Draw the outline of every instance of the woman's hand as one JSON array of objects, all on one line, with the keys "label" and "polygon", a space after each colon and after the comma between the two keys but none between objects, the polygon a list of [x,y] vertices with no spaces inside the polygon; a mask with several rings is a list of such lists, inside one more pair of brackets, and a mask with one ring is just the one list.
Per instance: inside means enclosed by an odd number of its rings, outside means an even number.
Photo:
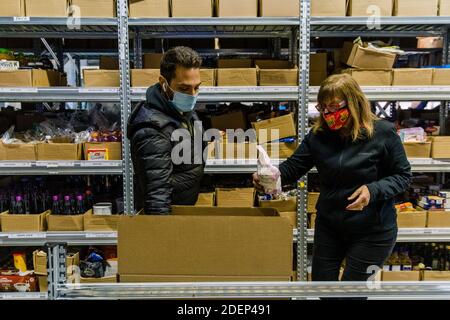
[{"label": "woman's hand", "polygon": [[348,199],[349,201],[353,201],[354,199],[354,202],[347,206],[345,210],[357,211],[361,211],[369,204],[371,196],[370,197],[370,192],[367,186],[365,185],[357,189]]}]

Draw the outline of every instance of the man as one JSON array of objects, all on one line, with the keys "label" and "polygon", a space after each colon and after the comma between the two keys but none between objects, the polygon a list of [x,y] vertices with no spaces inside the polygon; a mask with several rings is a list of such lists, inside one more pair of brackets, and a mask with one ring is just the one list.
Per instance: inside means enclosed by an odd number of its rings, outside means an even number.
[{"label": "man", "polygon": [[[201,57],[193,50],[186,47],[175,47],[165,53],[161,61],[159,83],[148,88],[145,103],[140,103],[133,111],[129,121],[127,137],[131,140],[131,151],[137,184],[137,200],[138,208],[143,207],[146,215],[166,215],[171,213],[171,205],[194,205],[197,200],[204,169],[203,163],[193,160],[194,155],[198,156],[198,150],[194,148],[193,138],[194,134],[194,121],[199,121],[194,110],[201,82],[200,75]],[[172,151],[180,141],[172,141],[172,133],[178,129],[188,130],[191,138],[191,161],[179,164],[175,164],[172,158]]]}]

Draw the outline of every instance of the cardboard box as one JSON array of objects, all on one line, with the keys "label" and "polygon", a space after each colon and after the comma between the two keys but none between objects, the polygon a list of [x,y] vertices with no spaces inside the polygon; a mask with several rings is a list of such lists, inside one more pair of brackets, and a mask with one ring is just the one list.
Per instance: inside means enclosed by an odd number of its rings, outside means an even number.
[{"label": "cardboard box", "polygon": [[420,208],[416,208],[418,209],[416,211],[408,212],[398,212],[397,215],[397,220],[398,228],[425,228],[427,224],[427,219],[428,213],[427,211]]},{"label": "cardboard box", "polygon": [[373,10],[369,10],[369,6],[375,6],[374,8],[378,7],[380,10],[379,14],[382,16],[393,16],[393,4],[394,0],[350,0],[348,6],[349,4],[349,16],[373,16],[374,14]]},{"label": "cardboard box", "polygon": [[310,213],[310,224],[309,228],[311,229],[315,229],[316,222],[317,216],[317,214],[316,213],[312,213],[311,215]]},{"label": "cardboard box", "polygon": [[59,72],[51,70],[29,69],[21,69],[23,70],[7,71],[0,71],[0,87],[48,87],[59,86],[61,78]]},{"label": "cardboard box", "polygon": [[163,54],[161,53],[151,53],[147,54],[144,54],[143,57],[143,68],[146,69],[160,69],[161,60],[163,56]]},{"label": "cardboard box", "polygon": [[80,215],[55,215],[49,214],[47,218],[48,231],[84,231],[84,214]]},{"label": "cardboard box", "polygon": [[[95,159],[100,160],[122,160],[122,146],[121,142],[86,142],[83,144],[84,160],[93,160]],[[101,159],[94,155],[95,151],[101,151]]]},{"label": "cardboard box", "polygon": [[450,136],[434,136],[436,137],[432,137],[431,157],[435,159],[450,159]]},{"label": "cardboard box", "polygon": [[92,17],[109,18],[116,17],[116,9],[117,7],[116,0],[71,0],[72,6],[78,6],[80,9],[80,14],[82,18]]},{"label": "cardboard box", "polygon": [[169,0],[129,0],[129,16],[137,18],[164,18],[170,16],[170,5]]},{"label": "cardboard box", "polygon": [[24,160],[35,161],[37,160],[36,149],[36,144],[4,144],[0,141],[0,151],[1,149],[0,155],[3,155],[3,160],[7,161],[20,160]]},{"label": "cardboard box", "polygon": [[420,281],[421,279],[420,275],[420,271],[382,271],[382,281],[396,282],[399,281]]},{"label": "cardboard box", "polygon": [[286,278],[285,276],[190,276],[168,275],[131,275],[125,274],[119,276],[120,283],[134,283],[157,282],[244,282],[248,281],[253,282],[277,282],[290,281],[290,278]]},{"label": "cardboard box", "polygon": [[390,86],[392,82],[392,72],[389,70],[385,70],[353,69],[347,69],[342,71],[351,75],[357,82],[361,86]]},{"label": "cardboard box", "polygon": [[216,8],[218,17],[258,17],[258,0],[216,0],[217,6]]},{"label": "cardboard box", "polygon": [[293,260],[292,226],[273,209],[261,208],[174,207],[170,216],[144,216],[124,217],[119,224],[118,254],[119,258],[119,273],[122,281],[124,275],[173,276],[209,276],[229,277],[233,276],[245,278],[266,276],[290,278]]},{"label": "cardboard box", "polygon": [[408,158],[430,158],[431,154],[431,150],[432,144],[431,142],[426,142],[422,143],[416,142],[405,142],[403,144],[406,154]]},{"label": "cardboard box", "polygon": [[39,292],[44,293],[48,292],[48,279],[47,275],[43,276],[44,275],[37,275],[38,282],[39,288]]},{"label": "cardboard box", "polygon": [[[46,252],[37,250],[33,252],[33,265],[35,274],[40,275],[47,276],[47,256]],[[68,254],[66,257],[66,261],[67,275],[72,275],[76,269],[73,267],[77,266],[78,267],[80,263],[79,253],[78,252],[74,254]]]},{"label": "cardboard box", "polygon": [[443,48],[443,37],[417,37],[418,41],[417,44],[417,48],[422,49],[439,48]]},{"label": "cardboard box", "polygon": [[213,5],[212,0],[171,0],[172,12],[172,17],[213,17]]},{"label": "cardboard box", "polygon": [[288,199],[284,200],[259,200],[259,207],[266,208],[272,208],[276,209],[279,213],[282,212],[292,212],[297,211],[297,197],[289,197]]},{"label": "cardboard box", "polygon": [[279,213],[281,217],[287,219],[292,227],[295,228],[297,228],[297,212],[295,211],[291,211],[293,212],[281,212]]},{"label": "cardboard box", "polygon": [[[0,270],[0,292],[21,292],[25,289],[25,292],[36,292],[37,289],[36,282],[37,284],[36,277],[33,273],[21,276],[19,272],[13,272],[10,270]],[[21,290],[19,291],[19,286]]]},{"label": "cardboard box", "polygon": [[202,83],[201,86],[208,87],[216,86],[216,69],[200,69],[200,75]]},{"label": "cardboard box", "polygon": [[105,56],[101,56],[100,58],[99,67],[102,70],[119,70],[119,66],[120,67],[118,59],[114,57]]},{"label": "cardboard box", "polygon": [[24,214],[20,215],[16,214],[10,214],[6,212],[0,214],[1,226],[2,232],[39,232],[46,231],[46,218],[51,212],[47,211],[43,213],[36,215]]},{"label": "cardboard box", "polygon": [[388,69],[392,69],[396,60],[397,55],[392,53],[388,53],[368,48],[365,48],[357,44],[354,44],[351,51],[347,61],[345,63],[350,66],[356,68],[362,69],[383,70]]},{"label": "cardboard box", "polygon": [[251,59],[218,59],[218,68],[252,68],[253,66],[253,60]]},{"label": "cardboard box", "polygon": [[84,216],[84,231],[118,231],[118,224],[121,217],[120,215],[109,215],[111,216],[103,215],[94,215],[91,209]]},{"label": "cardboard box", "polygon": [[26,16],[33,17],[68,17],[68,4],[67,0],[25,0],[25,10]]},{"label": "cardboard box", "polygon": [[94,278],[85,278],[81,277],[80,280],[80,282],[81,284],[86,283],[117,283],[117,276],[108,276],[110,277]]},{"label": "cardboard box", "polygon": [[161,69],[132,69],[131,72],[131,83],[132,87],[143,87],[147,88],[159,82],[160,70]]},{"label": "cardboard box", "polygon": [[227,140],[221,140],[217,147],[215,142],[210,143],[208,146],[208,159],[225,159],[229,160],[234,159],[257,159],[257,144],[252,142],[238,143],[227,143]]},{"label": "cardboard box", "polygon": [[2,2],[0,8],[0,16],[7,17],[24,16],[25,12],[23,2],[22,0],[2,0]]},{"label": "cardboard box", "polygon": [[323,81],[327,78],[328,74],[328,54],[326,53],[315,53],[310,55],[310,85],[313,86],[320,86]]},{"label": "cardboard box", "polygon": [[253,128],[257,131],[258,142],[261,144],[283,138],[298,136],[293,117],[293,114],[289,114],[284,116],[273,118],[252,123]]},{"label": "cardboard box", "polygon": [[393,77],[392,86],[431,86],[432,82],[433,74],[433,69],[403,68],[405,69],[393,69]]},{"label": "cardboard box", "polygon": [[223,69],[217,69],[217,86],[257,86],[257,68],[225,68]]},{"label": "cardboard box", "polygon": [[311,16],[346,16],[347,7],[346,0],[329,0],[325,1],[321,0],[311,0]]},{"label": "cardboard box", "polygon": [[242,111],[238,111],[215,116],[211,116],[211,127],[219,130],[224,131],[228,129],[240,129],[247,130],[247,121],[245,115]]},{"label": "cardboard box", "polygon": [[216,196],[216,207],[235,207],[250,208],[254,206],[255,198],[255,189],[251,188],[216,188],[215,192]]},{"label": "cardboard box", "polygon": [[439,5],[439,15],[442,16],[450,16],[450,0],[440,0]]},{"label": "cardboard box", "polygon": [[256,66],[258,69],[258,85],[263,86],[298,86],[299,71],[297,67],[293,65],[288,61],[282,60],[259,60],[255,62]]},{"label": "cardboard box", "polygon": [[[278,0],[260,0],[260,17],[298,17],[300,10],[300,2],[296,0],[283,0],[282,6]],[[227,1],[223,0],[221,1]]]},{"label": "cardboard box", "polygon": [[450,281],[450,271],[427,271],[426,269],[423,273],[423,281]]},{"label": "cardboard box", "polygon": [[48,161],[57,160],[81,160],[82,156],[82,144],[68,143],[39,143],[36,145],[37,159],[38,161],[45,160],[50,160]]},{"label": "cardboard box", "polygon": [[84,87],[120,87],[120,75],[118,70],[93,70],[85,69],[83,71]]},{"label": "cardboard box", "polygon": [[421,0],[396,0],[394,7],[394,16],[407,16],[411,17],[420,16],[438,16],[438,8],[439,0],[429,0],[425,1]]},{"label": "cardboard box", "polygon": [[322,82],[327,79],[328,75],[327,71],[310,71],[310,85],[313,86],[321,86]]},{"label": "cardboard box", "polygon": [[450,228],[450,211],[428,211],[428,215],[427,226],[429,228]]},{"label": "cardboard box", "polygon": [[307,209],[307,211],[311,213],[315,213],[317,211],[316,208],[317,203],[320,195],[320,193],[314,192],[308,192]]},{"label": "cardboard box", "polygon": [[295,152],[298,147],[298,143],[287,143],[283,142],[281,143],[273,142],[269,142],[271,143],[266,143],[261,145],[266,151],[271,159],[286,159],[290,157]]},{"label": "cardboard box", "polygon": [[215,193],[211,192],[213,193],[200,193],[198,197],[198,199],[195,205],[195,206],[199,206],[203,207],[203,206],[207,207],[211,207],[215,206]]},{"label": "cardboard box", "polygon": [[432,85],[436,85],[449,86],[450,84],[450,69],[433,69],[433,76]]}]

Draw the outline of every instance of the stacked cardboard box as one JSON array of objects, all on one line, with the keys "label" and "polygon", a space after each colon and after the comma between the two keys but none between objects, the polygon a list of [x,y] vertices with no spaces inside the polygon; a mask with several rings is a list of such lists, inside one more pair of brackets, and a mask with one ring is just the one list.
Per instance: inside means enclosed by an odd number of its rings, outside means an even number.
[{"label": "stacked cardboard box", "polygon": [[394,0],[350,0],[348,6],[349,16],[372,16],[376,15],[383,16],[392,16],[393,12],[393,8]]},{"label": "stacked cardboard box", "polygon": [[68,8],[69,2],[66,0],[24,0],[25,8],[25,12],[26,16],[33,17],[68,17]]},{"label": "stacked cardboard box", "polygon": [[84,87],[120,87],[120,75],[118,70],[91,70],[85,69],[83,71]]},{"label": "stacked cardboard box", "polygon": [[216,193],[216,203],[217,207],[236,207],[249,208],[254,206],[255,196],[255,190],[252,188],[216,188],[215,195]]},{"label": "stacked cardboard box", "polygon": [[430,228],[450,228],[450,211],[430,211],[432,210],[428,211],[427,227]]},{"label": "stacked cardboard box", "polygon": [[84,160],[122,160],[122,144],[119,142],[86,142],[83,144],[84,156]]},{"label": "stacked cardboard box", "polygon": [[258,122],[253,122],[252,125],[256,131],[258,142],[261,144],[285,138],[297,136],[296,128],[292,114],[288,114],[283,116],[260,121]]},{"label": "stacked cardboard box", "polygon": [[210,0],[171,0],[171,7],[172,17],[213,17],[213,2]]},{"label": "stacked cardboard box", "polygon": [[401,281],[421,281],[421,272],[419,271],[383,271],[382,274],[382,281],[394,282]]},{"label": "stacked cardboard box", "polygon": [[423,272],[423,281],[450,281],[450,271],[427,271],[427,270]]},{"label": "stacked cardboard box", "polygon": [[413,85],[428,86],[432,85],[433,73],[433,69],[404,68],[402,69],[393,69],[393,73],[392,86],[406,86]]},{"label": "stacked cardboard box", "polygon": [[216,0],[216,12],[218,17],[258,17],[258,0]]},{"label": "stacked cardboard box", "polygon": [[218,68],[217,71],[217,86],[257,86],[258,81],[257,80],[257,68]]},{"label": "stacked cardboard box", "polygon": [[0,87],[47,87],[60,86],[62,77],[60,73],[56,71],[51,70],[29,69],[20,69],[22,70],[8,71],[0,71]]},{"label": "stacked cardboard box", "polygon": [[[300,8],[300,2],[296,0],[284,0],[282,6],[278,0],[260,0],[260,17],[288,17],[299,16]],[[340,0],[341,2],[346,0]],[[223,0],[221,1],[227,1]]]},{"label": "stacked cardboard box", "polygon": [[202,83],[202,87],[203,86],[207,87],[216,86],[216,69],[200,69],[200,75]]},{"label": "stacked cardboard box", "polygon": [[131,83],[132,87],[149,87],[159,82],[160,70],[158,69],[132,69],[131,72]]},{"label": "stacked cardboard box", "polygon": [[22,214],[23,215],[15,214],[9,214],[9,212],[4,212],[0,214],[0,223],[2,232],[41,232],[47,230],[46,218],[51,213],[48,211],[38,215]]},{"label": "stacked cardboard box", "polygon": [[450,69],[444,69],[446,68],[440,69],[436,68],[438,69],[433,69],[433,77],[432,84],[435,85],[447,86],[450,85]]},{"label": "stacked cardboard box", "polygon": [[430,158],[431,154],[431,149],[432,145],[431,141],[427,141],[429,142],[407,142],[403,143],[407,157],[410,158]]},{"label": "stacked cardboard box", "polygon": [[450,136],[435,136],[437,137],[432,137],[431,157],[435,159],[450,159]]},{"label": "stacked cardboard box", "polygon": [[311,54],[310,59],[310,85],[313,86],[320,86],[323,81],[327,78],[328,74],[327,67],[328,69],[328,57],[327,53],[314,53],[316,54]]},{"label": "stacked cardboard box", "polygon": [[54,160],[82,160],[82,145],[73,143],[38,143],[36,146],[37,161],[47,160],[51,161]]},{"label": "stacked cardboard box", "polygon": [[256,60],[255,64],[258,69],[259,80],[258,83],[259,86],[298,86],[298,77],[299,73],[298,68],[288,61],[280,60]]},{"label": "stacked cardboard box", "polygon": [[70,0],[72,6],[75,6],[79,8],[79,13],[81,18],[90,17],[96,17],[109,18],[116,17],[116,9],[117,7],[116,0]]},{"label": "stacked cardboard box", "polygon": [[50,214],[46,216],[47,220],[48,231],[84,231],[84,214],[78,215],[54,215]]},{"label": "stacked cardboard box", "polygon": [[94,215],[92,210],[90,210],[83,216],[84,222],[84,231],[118,231],[118,224],[121,217],[120,215]]},{"label": "stacked cardboard box", "polygon": [[36,148],[36,144],[5,144],[0,141],[0,160],[10,161],[17,160],[23,160],[36,161],[37,159]]},{"label": "stacked cardboard box", "polygon": [[342,57],[344,59],[344,63],[352,67],[362,69],[377,69],[379,70],[392,69],[394,64],[396,60],[396,54],[385,52],[369,48],[366,48],[358,44],[353,44],[347,41],[344,45],[344,51]]},{"label": "stacked cardboard box", "polygon": [[152,53],[148,54],[144,54],[143,57],[143,68],[146,69],[160,69],[161,60],[163,56],[163,54],[161,53]]},{"label": "stacked cardboard box", "polygon": [[228,129],[243,129],[243,130],[247,129],[247,121],[245,115],[243,111],[236,111],[220,115],[216,115],[211,117],[211,127],[218,130],[225,131]]},{"label": "stacked cardboard box", "polygon": [[129,16],[135,18],[162,18],[170,16],[170,11],[169,0],[129,0]]},{"label": "stacked cardboard box", "polygon": [[196,206],[198,206],[203,207],[203,206],[207,207],[211,207],[215,206],[215,193],[213,192],[209,192],[211,193],[200,193],[198,197],[198,199],[195,205]]},{"label": "stacked cardboard box", "polygon": [[425,1],[421,0],[395,0],[394,11],[394,15],[397,16],[437,16],[438,12],[439,0],[429,0]]},{"label": "stacked cardboard box", "polygon": [[346,0],[329,0],[325,2],[322,0],[311,0],[311,16],[346,16],[346,8],[347,10],[346,4],[347,6]]},{"label": "stacked cardboard box", "polygon": [[442,16],[450,16],[450,0],[440,0],[439,7],[439,15]]},{"label": "stacked cardboard box", "polygon": [[259,200],[259,207],[264,208],[274,208],[279,212],[280,216],[286,218],[291,224],[295,229],[297,226],[297,197],[290,197],[286,199],[274,200]]},{"label": "stacked cardboard box", "polygon": [[1,5],[0,8],[0,16],[5,16],[9,17],[14,16],[24,16],[25,14],[25,10],[23,2],[23,0],[3,0]]}]

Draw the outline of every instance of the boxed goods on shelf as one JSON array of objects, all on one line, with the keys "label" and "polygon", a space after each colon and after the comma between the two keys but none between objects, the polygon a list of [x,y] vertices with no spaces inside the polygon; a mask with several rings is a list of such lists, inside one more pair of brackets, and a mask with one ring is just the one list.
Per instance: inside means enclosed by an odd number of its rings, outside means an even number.
[{"label": "boxed goods on shelf", "polygon": [[310,55],[310,85],[315,86],[320,86],[323,81],[327,78],[328,74],[327,67],[328,69],[328,57],[327,53],[316,53]]},{"label": "boxed goods on shelf", "polygon": [[216,4],[217,16],[220,17],[258,17],[258,0],[215,0]]},{"label": "boxed goods on shelf", "polygon": [[72,7],[76,6],[80,9],[79,13],[82,18],[88,17],[92,17],[109,18],[116,17],[116,9],[117,7],[116,0],[70,0]]},{"label": "boxed goods on shelf", "polygon": [[26,16],[33,17],[67,17],[68,15],[67,9],[68,9],[68,0],[24,0],[25,6],[25,10]]},{"label": "boxed goods on shelf", "polygon": [[161,60],[163,56],[163,54],[161,53],[151,53],[147,54],[144,54],[143,57],[143,68],[146,69],[160,69]]},{"label": "boxed goods on shelf", "polygon": [[18,144],[7,144],[0,142],[0,156],[4,156],[2,160],[11,161],[16,160],[23,161],[21,160],[35,161],[37,160],[36,149],[36,145],[34,144],[16,143]]},{"label": "boxed goods on shelf", "polygon": [[37,284],[36,277],[33,272],[28,272],[24,275],[20,273],[9,270],[0,270],[0,292],[37,292]]},{"label": "boxed goods on shelf", "polygon": [[450,159],[450,136],[434,136],[436,137],[432,137],[431,157],[437,159]]},{"label": "boxed goods on shelf", "polygon": [[419,207],[418,207],[413,211],[401,211],[397,212],[397,223],[399,228],[425,228],[427,224],[427,220],[428,212],[425,210]]},{"label": "boxed goods on shelf", "polygon": [[241,129],[245,130],[247,127],[247,121],[245,115],[243,111],[236,111],[218,115],[211,116],[211,127],[218,130],[225,131],[228,129]]},{"label": "boxed goods on shelf", "polygon": [[59,72],[51,70],[31,69],[20,69],[22,70],[6,71],[0,71],[0,87],[48,87],[59,86],[61,83],[61,75]]},{"label": "boxed goods on shelf", "polygon": [[450,16],[450,0],[440,0],[439,7],[439,15],[442,16]]},{"label": "boxed goods on shelf", "polygon": [[120,87],[120,75],[118,70],[93,70],[85,69],[83,71],[84,87]]},{"label": "boxed goods on shelf", "polygon": [[84,231],[118,231],[118,224],[121,217],[120,215],[94,215],[92,210],[89,210],[84,216]]},{"label": "boxed goods on shelf", "polygon": [[443,48],[443,37],[417,37],[418,41],[417,44],[417,48],[422,49],[439,48]]},{"label": "boxed goods on shelf", "polygon": [[169,0],[129,0],[129,16],[135,18],[162,18],[170,16],[170,5]]},{"label": "boxed goods on shelf", "polygon": [[99,69],[102,70],[119,70],[119,62],[117,58],[113,57],[105,56],[101,56],[100,58],[99,65]]},{"label": "boxed goods on shelf", "polygon": [[265,143],[261,145],[266,151],[271,159],[286,159],[290,157],[296,150],[298,146],[297,142],[292,143],[286,142],[268,142],[270,143]]},{"label": "boxed goods on shelf", "polygon": [[258,85],[263,86],[298,86],[298,78],[299,72],[298,68],[288,61],[282,60],[256,60],[255,64],[258,69]]},{"label": "boxed goods on shelf", "polygon": [[438,16],[438,10],[439,0],[429,0],[425,1],[421,0],[395,0],[394,11],[394,16],[408,16],[412,17],[419,16]]},{"label": "boxed goods on shelf", "polygon": [[[373,16],[374,14],[378,14],[381,16],[393,16],[393,4],[394,0],[350,0],[348,6],[349,12],[349,16]],[[369,8],[373,8],[373,10],[369,10]]]},{"label": "boxed goods on shelf", "polygon": [[[300,2],[296,0],[284,0],[281,6],[278,0],[260,0],[260,17],[288,17],[299,16],[300,8]],[[223,0],[221,1],[227,1]]]},{"label": "boxed goods on shelf", "polygon": [[0,16],[11,17],[19,16],[23,16],[25,15],[25,11],[23,3],[23,0],[3,0],[1,5],[0,8]]},{"label": "boxed goods on shelf", "polygon": [[122,160],[122,144],[119,142],[86,142],[83,144],[84,156],[84,160]]},{"label": "boxed goods on shelf", "polygon": [[159,82],[160,70],[158,69],[132,69],[131,72],[131,86],[134,87],[144,87],[146,88],[151,86]]},{"label": "boxed goods on shelf", "polygon": [[[47,252],[37,250],[33,252],[33,265],[35,274],[40,275],[47,275]],[[67,254],[66,259],[66,266],[67,272],[66,270],[67,275],[71,275],[76,272],[76,267],[79,267],[80,261],[80,257],[78,252],[76,253],[71,253]]]},{"label": "boxed goods on shelf", "polygon": [[329,0],[325,2],[322,0],[311,0],[311,16],[346,16],[347,6],[346,0]]},{"label": "boxed goods on shelf", "polygon": [[392,86],[430,86],[432,83],[433,73],[433,69],[407,68],[400,69],[393,69],[393,75]]},{"label": "boxed goods on shelf", "polygon": [[172,17],[213,17],[213,4],[212,0],[171,0],[171,7]]},{"label": "boxed goods on shelf", "polygon": [[217,143],[213,142],[208,145],[208,159],[257,159],[257,144],[254,142],[245,142],[241,143],[233,142],[229,142],[225,139],[224,139]]},{"label": "boxed goods on shelf", "polygon": [[290,114],[282,116],[269,119],[251,123],[253,127],[257,133],[258,142],[261,144],[277,140],[284,138],[292,137],[297,135],[296,127],[294,121],[293,114]]},{"label": "boxed goods on shelf", "polygon": [[203,207],[203,206],[207,207],[211,207],[215,206],[215,193],[211,192],[212,193],[201,193],[199,194],[198,199],[195,205],[195,206],[199,206]]},{"label": "boxed goods on shelf", "polygon": [[[393,53],[385,52],[378,50],[370,48],[366,48],[358,44],[354,44],[347,42],[344,45],[344,53],[343,58],[347,59],[343,62],[352,67],[362,69],[380,69],[378,70],[390,69],[393,67],[396,60],[397,55]],[[347,54],[349,54],[348,59],[347,58]]]},{"label": "boxed goods on shelf", "polygon": [[431,154],[431,149],[432,143],[430,142],[404,142],[403,144],[406,154],[408,158],[430,158]]},{"label": "boxed goods on shelf", "polygon": [[44,160],[81,160],[82,156],[82,144],[68,143],[37,143],[36,146],[37,160],[41,161]]},{"label": "boxed goods on shelf", "polygon": [[2,232],[41,232],[47,230],[47,226],[46,219],[51,212],[47,211],[38,215],[24,214],[12,214],[8,212],[4,212],[0,214],[1,228]]},{"label": "boxed goods on shelf", "polygon": [[279,213],[282,212],[293,212],[297,210],[297,197],[292,196],[294,197],[289,197],[285,199],[273,200],[259,200],[259,207],[264,208],[272,208],[276,209]]},{"label": "boxed goods on shelf", "polygon": [[[291,276],[293,259],[292,227],[286,219],[280,217],[276,210],[268,208],[253,208],[179,207],[173,206],[171,216],[146,216],[124,217],[119,224],[118,254],[119,260],[119,273],[121,282],[180,281],[186,280],[191,281],[268,281],[272,280],[289,281]],[[148,244],[142,247],[142,243]]]},{"label": "boxed goods on shelf", "polygon": [[315,212],[316,212],[316,207],[320,194],[321,193],[313,192],[308,192],[307,210],[307,211],[312,213]]},{"label": "boxed goods on shelf", "polygon": [[425,270],[423,273],[423,281],[450,281],[450,271],[431,271]]},{"label": "boxed goods on shelf", "polygon": [[47,219],[48,231],[84,231],[84,214],[74,215],[60,215],[48,214]]},{"label": "boxed goods on shelf", "polygon": [[218,68],[217,71],[217,86],[257,86],[257,68]]},{"label": "boxed goods on shelf", "polygon": [[223,59],[218,59],[217,66],[218,64],[218,68],[252,68],[253,66],[253,60],[251,59],[225,59],[221,58]]},{"label": "boxed goods on shelf", "polygon": [[421,281],[421,272],[419,271],[383,271],[382,274],[382,281],[394,282],[401,281]]},{"label": "boxed goods on shelf", "polygon": [[432,85],[436,85],[449,86],[450,84],[450,68],[435,68],[437,69],[433,69],[433,76]]},{"label": "boxed goods on shelf", "polygon": [[216,69],[200,69],[200,75],[202,83],[201,86],[209,87],[216,86]]},{"label": "boxed goods on shelf", "polygon": [[429,228],[450,228],[450,211],[428,211],[428,215],[427,226]]},{"label": "boxed goods on shelf", "polygon": [[251,188],[216,188],[215,194],[216,198],[216,207],[235,207],[250,208],[254,206],[255,198],[255,189]]},{"label": "boxed goods on shelf", "polygon": [[360,69],[347,69],[342,72],[351,75],[357,82],[361,86],[390,86],[392,82],[392,74],[391,70],[382,70]]}]

